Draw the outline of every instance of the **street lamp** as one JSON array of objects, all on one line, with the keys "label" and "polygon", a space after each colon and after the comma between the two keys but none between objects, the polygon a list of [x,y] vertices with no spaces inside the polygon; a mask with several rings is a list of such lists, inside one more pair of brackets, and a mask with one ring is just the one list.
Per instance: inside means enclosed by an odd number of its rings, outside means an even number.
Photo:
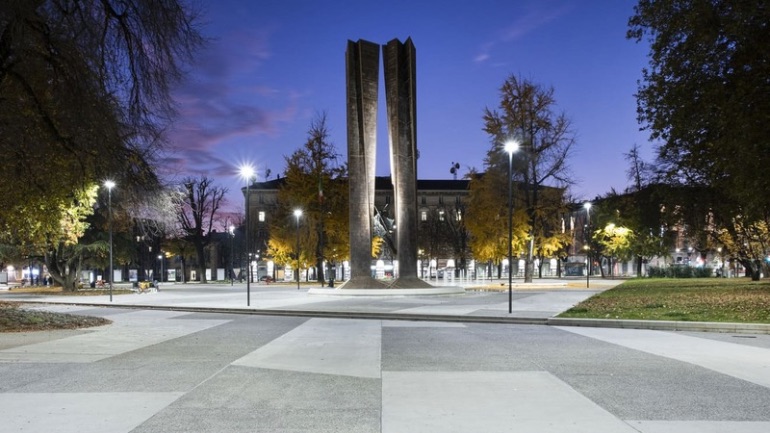
[{"label": "street lamp", "polygon": [[235,277],[234,268],[234,232],[235,228],[234,225],[230,225],[229,228],[229,232],[231,236],[231,261],[230,259],[231,269],[230,275],[231,281],[231,288],[234,284],[234,275]]},{"label": "street lamp", "polygon": [[[109,267],[110,271],[109,280],[109,286],[110,302],[114,301],[113,300],[113,232],[112,216],[111,199],[111,192],[112,188],[116,185],[114,181],[108,180],[103,184],[108,190],[108,211],[109,233]],[[31,278],[31,272],[30,275]]]},{"label": "street lamp", "polygon": [[[246,226],[245,230],[246,234],[245,239],[247,254],[247,260],[251,261],[248,253],[250,246],[250,238],[249,234],[250,228],[249,192],[249,190],[251,181],[254,175],[254,169],[249,165],[245,165],[240,168],[241,176],[246,179],[246,193],[245,200]],[[247,267],[248,273],[246,281],[247,283],[247,306],[250,306],[250,289],[251,267],[249,262]]]},{"label": "street lamp", "polygon": [[512,202],[512,159],[513,153],[517,151],[519,147],[519,143],[512,140],[505,143],[504,147],[509,156],[508,173],[507,181],[508,185],[508,264],[508,300],[509,314],[512,313],[512,244],[512,211],[513,207]]},{"label": "street lamp", "polygon": [[[162,251],[160,255],[158,255],[158,258],[160,262],[160,274],[158,284],[162,282],[163,282],[163,270],[164,272],[163,265],[164,265],[163,260],[164,255],[163,257]],[[158,288],[156,284],[156,289]]]},{"label": "street lamp", "polygon": [[302,213],[302,209],[295,209],[293,213],[296,218],[296,227],[297,241],[296,246],[297,278],[297,289],[300,290],[300,278],[299,274],[300,264],[300,243],[299,220]]},{"label": "street lamp", "polygon": [[590,284],[591,261],[590,256],[590,210],[592,206],[591,202],[587,202],[583,205],[586,210],[587,218],[587,222],[586,227],[587,233],[585,233],[586,241],[586,288],[589,288]]}]

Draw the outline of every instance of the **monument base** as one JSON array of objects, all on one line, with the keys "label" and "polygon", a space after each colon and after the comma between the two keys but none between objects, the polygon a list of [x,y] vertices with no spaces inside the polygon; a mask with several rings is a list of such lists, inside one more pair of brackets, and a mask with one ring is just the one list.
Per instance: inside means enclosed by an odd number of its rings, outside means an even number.
[{"label": "monument base", "polygon": [[312,288],[308,290],[308,294],[313,295],[338,296],[366,296],[389,297],[426,296],[434,296],[465,295],[465,289],[461,287],[432,287],[430,288],[386,288],[375,289],[371,288],[367,289],[355,288],[338,288],[334,289],[326,288]]},{"label": "monument base", "polygon": [[364,277],[354,277],[344,283],[335,290],[359,289],[363,290],[384,289],[384,290],[388,289],[388,285],[383,282],[370,277]]},{"label": "monument base", "polygon": [[389,288],[396,289],[407,289],[430,288],[434,288],[434,286],[427,282],[423,280],[416,277],[399,277],[390,284],[389,283]]}]

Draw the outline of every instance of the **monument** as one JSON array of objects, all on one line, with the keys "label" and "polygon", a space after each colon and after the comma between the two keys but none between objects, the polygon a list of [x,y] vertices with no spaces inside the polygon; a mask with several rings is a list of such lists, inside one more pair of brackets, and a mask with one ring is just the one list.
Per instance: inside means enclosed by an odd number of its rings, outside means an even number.
[{"label": "monument", "polygon": [[374,209],[374,186],[376,155],[376,124],[378,93],[379,45],[365,40],[348,41],[346,60],[349,189],[350,199],[350,261],[351,279],[340,288],[370,289],[393,288],[416,289],[433,287],[417,277],[417,208],[416,89],[416,53],[411,38],[402,43],[396,38],[382,46],[389,139],[391,175],[394,190],[396,230],[396,252],[398,260],[398,278],[389,285],[371,277],[371,244]]},{"label": "monument", "polygon": [[383,283],[371,277],[372,223],[372,212],[374,208],[375,186],[377,102],[378,98],[379,45],[368,41],[360,40],[357,42],[349,41],[346,52],[347,126],[349,187],[350,266],[351,278],[340,288],[380,289],[388,286]]}]

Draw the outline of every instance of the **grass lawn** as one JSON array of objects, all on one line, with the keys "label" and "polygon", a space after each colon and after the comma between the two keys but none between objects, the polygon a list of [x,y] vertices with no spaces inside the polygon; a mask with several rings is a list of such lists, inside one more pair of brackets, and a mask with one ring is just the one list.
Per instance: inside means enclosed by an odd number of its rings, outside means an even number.
[{"label": "grass lawn", "polygon": [[[0,332],[24,332],[63,329],[72,329],[99,326],[111,323],[108,319],[97,317],[25,309],[22,303],[16,302],[0,301]],[[105,295],[109,293],[109,289],[85,289],[73,292],[64,292],[61,287],[29,287],[21,288],[17,287],[12,289],[12,293],[24,293],[71,296],[84,296]],[[113,288],[113,294],[131,293],[131,291],[123,289],[117,290]]]},{"label": "grass lawn", "polygon": [[[33,286],[31,287],[15,287],[10,291],[13,293],[19,293],[40,294],[62,296],[92,296],[107,295],[110,293],[109,288],[101,288],[97,289],[85,288],[75,291],[63,291],[61,286]],[[135,293],[130,290],[122,288],[113,288],[112,291],[113,295],[120,294],[128,294]]]},{"label": "grass lawn", "polygon": [[636,279],[627,281],[616,287],[596,295],[577,305],[559,316],[571,318],[598,318],[644,320],[702,321],[713,322],[770,323],[770,281],[752,281],[747,278],[722,279],[716,278],[687,278],[683,279]]}]

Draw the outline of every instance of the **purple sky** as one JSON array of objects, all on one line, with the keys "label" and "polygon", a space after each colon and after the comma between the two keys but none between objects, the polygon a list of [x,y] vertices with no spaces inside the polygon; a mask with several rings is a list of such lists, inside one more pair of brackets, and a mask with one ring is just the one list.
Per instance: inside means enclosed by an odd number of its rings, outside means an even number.
[{"label": "purple sky", "polygon": [[[461,163],[460,177],[471,167],[482,168],[482,160],[491,142],[483,130],[482,112],[485,107],[497,108],[500,86],[511,73],[555,89],[556,109],[570,117],[577,140],[570,166],[578,184],[571,190],[576,197],[588,199],[614,188],[621,191],[627,186],[624,155],[637,142],[643,149],[643,156],[650,160],[652,151],[645,132],[640,132],[636,119],[635,85],[646,63],[647,46],[625,39],[628,17],[633,13],[634,0],[508,0],[440,1],[202,0],[204,33],[213,40],[192,68],[189,80],[175,92],[181,115],[168,135],[175,150],[166,167],[180,176],[206,174],[230,190],[230,209],[243,209],[238,165],[251,162],[261,182],[269,168],[272,178],[285,170],[285,157],[304,144],[310,124],[319,113],[326,112],[331,139],[344,162],[347,153],[345,105],[345,50],[347,40],[363,39],[382,44],[394,38],[412,38],[417,50],[417,116],[418,176],[422,179],[451,179],[451,162]],[[390,175],[383,87],[380,83],[377,175]]]}]

